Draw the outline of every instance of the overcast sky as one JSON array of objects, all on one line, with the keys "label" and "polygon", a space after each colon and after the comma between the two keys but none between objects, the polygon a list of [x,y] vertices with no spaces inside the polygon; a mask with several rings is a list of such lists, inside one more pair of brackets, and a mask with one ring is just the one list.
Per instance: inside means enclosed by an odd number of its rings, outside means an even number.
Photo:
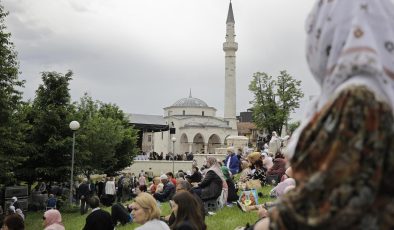
[{"label": "overcast sky", "polygon": [[[75,73],[70,86],[72,100],[76,101],[87,91],[94,99],[117,104],[127,113],[155,114],[163,115],[163,108],[188,95],[191,87],[193,97],[201,98],[210,106],[217,108],[219,117],[223,115],[224,97],[224,53],[221,46],[225,39],[225,23],[229,4],[228,0],[53,0],[2,0],[2,4],[10,13],[5,21],[17,49],[20,62],[21,78],[27,80],[23,91],[25,99],[33,98],[36,90],[41,81],[40,71],[55,71],[64,73],[70,69]],[[315,0],[233,0],[236,37],[239,47],[237,54],[237,114],[249,108],[252,96],[248,89],[248,85],[254,72],[265,72],[271,75],[278,75],[280,70],[286,70],[297,79],[302,80],[302,88],[306,96],[304,103],[309,96],[319,94],[320,90],[310,73],[305,58],[305,35],[304,22]]]}]

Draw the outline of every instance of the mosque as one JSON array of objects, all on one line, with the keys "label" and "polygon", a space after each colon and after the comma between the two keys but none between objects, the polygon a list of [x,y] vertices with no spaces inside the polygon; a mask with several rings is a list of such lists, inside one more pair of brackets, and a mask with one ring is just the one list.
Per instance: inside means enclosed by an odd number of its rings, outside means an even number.
[{"label": "mosque", "polygon": [[134,114],[129,114],[130,123],[140,130],[140,148],[145,152],[154,152],[167,154],[168,152],[183,153],[187,152],[200,153],[215,153],[215,149],[225,147],[229,136],[238,136],[236,114],[236,52],[238,48],[238,44],[235,40],[234,16],[231,2],[230,1],[226,23],[226,36],[223,45],[223,50],[225,54],[225,84],[224,107],[224,118],[216,117],[216,109],[200,99],[193,97],[191,90],[189,96],[178,100],[170,106],[164,107],[164,116]]}]

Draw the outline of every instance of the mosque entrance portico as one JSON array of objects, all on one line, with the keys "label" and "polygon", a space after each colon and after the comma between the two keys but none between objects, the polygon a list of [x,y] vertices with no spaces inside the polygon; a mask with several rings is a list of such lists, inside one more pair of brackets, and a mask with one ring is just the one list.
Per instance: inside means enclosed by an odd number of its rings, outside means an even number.
[{"label": "mosque entrance portico", "polygon": [[189,151],[190,149],[190,145],[188,139],[188,137],[186,133],[184,133],[181,135],[180,142],[180,149],[179,153],[182,154],[186,152],[191,152]]},{"label": "mosque entrance portico", "polygon": [[217,134],[213,134],[209,137],[208,142],[208,153],[215,153],[215,148],[220,148],[221,146],[221,142],[220,138]]}]

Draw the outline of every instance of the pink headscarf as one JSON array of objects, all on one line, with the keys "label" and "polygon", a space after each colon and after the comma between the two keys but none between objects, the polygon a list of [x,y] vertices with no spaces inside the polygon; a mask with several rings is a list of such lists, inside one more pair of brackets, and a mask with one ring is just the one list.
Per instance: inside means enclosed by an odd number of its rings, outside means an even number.
[{"label": "pink headscarf", "polygon": [[209,166],[208,171],[212,170],[213,171],[221,178],[222,182],[222,188],[224,191],[224,199],[226,202],[228,195],[228,186],[226,180],[219,164],[218,163],[216,158],[211,156],[208,156],[206,161]]},{"label": "pink headscarf", "polygon": [[45,221],[45,230],[63,230],[65,229],[62,223],[62,219],[61,215],[59,211],[55,209],[50,209],[52,210],[49,210],[44,213]]},{"label": "pink headscarf", "polygon": [[226,181],[222,171],[218,163],[216,158],[211,156],[208,156],[207,159],[207,163],[209,166],[208,171],[212,170],[213,171],[225,182]]}]

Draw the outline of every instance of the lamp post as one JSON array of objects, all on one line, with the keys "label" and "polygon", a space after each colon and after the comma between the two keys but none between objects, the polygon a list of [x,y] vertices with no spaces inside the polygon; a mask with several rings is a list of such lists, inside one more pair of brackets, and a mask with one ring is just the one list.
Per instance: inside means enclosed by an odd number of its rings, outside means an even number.
[{"label": "lamp post", "polygon": [[173,170],[172,171],[174,175],[174,168],[175,154],[175,147],[176,137],[172,137],[171,140],[173,144],[173,149],[172,147],[173,153]]},{"label": "lamp post", "polygon": [[70,189],[69,200],[70,204],[72,203],[72,199],[73,195],[72,191],[73,185],[73,179],[74,163],[74,159],[75,141],[75,133],[80,127],[80,125],[78,121],[71,121],[69,125],[70,128],[73,132],[73,137],[72,150],[72,154],[71,171],[70,185]]}]

